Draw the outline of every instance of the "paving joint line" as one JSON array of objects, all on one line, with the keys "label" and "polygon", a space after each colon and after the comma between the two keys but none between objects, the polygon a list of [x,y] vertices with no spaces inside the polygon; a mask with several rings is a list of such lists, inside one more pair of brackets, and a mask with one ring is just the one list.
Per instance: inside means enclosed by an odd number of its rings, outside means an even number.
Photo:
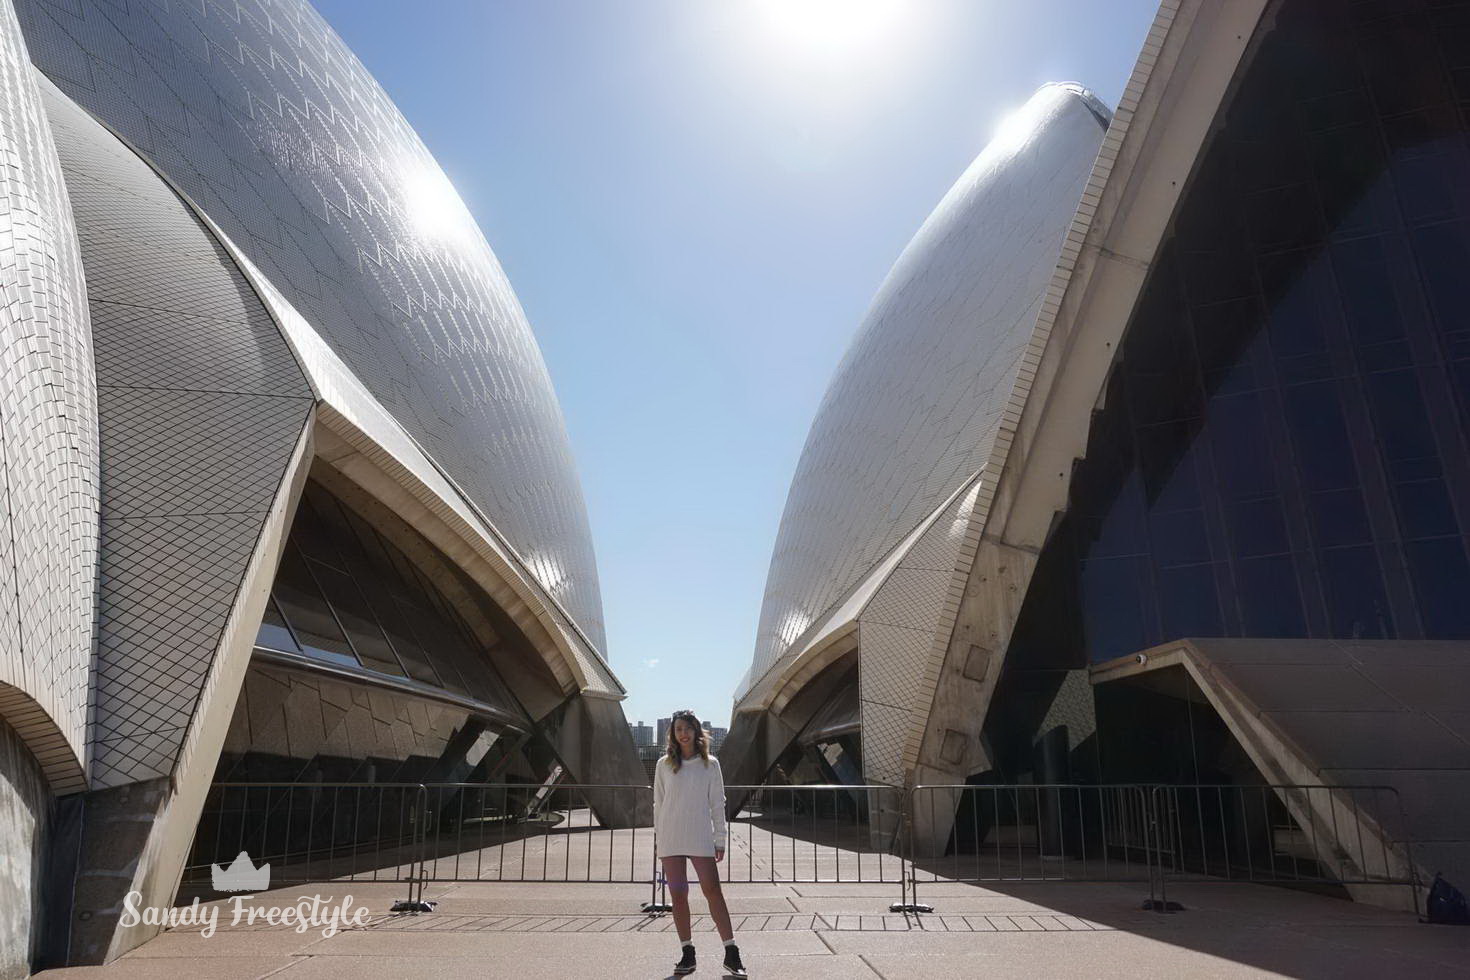
[{"label": "paving joint line", "polygon": [[255,980],[266,980],[270,977],[276,976],[284,972],[295,968],[302,962],[314,958],[312,954],[296,953],[290,953],[291,961],[272,970],[256,975]]}]

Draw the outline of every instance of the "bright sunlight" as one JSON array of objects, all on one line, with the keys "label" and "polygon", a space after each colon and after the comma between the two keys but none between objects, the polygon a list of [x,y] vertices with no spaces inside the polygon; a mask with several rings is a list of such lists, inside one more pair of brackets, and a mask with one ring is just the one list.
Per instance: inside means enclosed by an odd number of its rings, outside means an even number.
[{"label": "bright sunlight", "polygon": [[473,220],[449,179],[436,165],[417,165],[404,174],[402,186],[402,203],[409,216],[411,226],[421,237],[431,240],[459,240],[475,234]]},{"label": "bright sunlight", "polygon": [[857,59],[888,42],[901,26],[906,5],[902,0],[751,0],[763,27],[775,41],[800,58],[832,62],[846,62]]}]

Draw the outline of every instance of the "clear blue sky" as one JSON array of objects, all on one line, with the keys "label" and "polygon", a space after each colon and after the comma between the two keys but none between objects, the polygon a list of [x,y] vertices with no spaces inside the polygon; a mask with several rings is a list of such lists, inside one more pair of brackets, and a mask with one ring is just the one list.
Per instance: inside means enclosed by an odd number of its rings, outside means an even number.
[{"label": "clear blue sky", "polygon": [[720,725],[728,723],[733,689],[749,663],[771,550],[792,472],[824,387],[875,290],[903,246],[1006,115],[1044,81],[1079,80],[1115,106],[1157,5],[1153,0],[316,0],[317,7],[382,83],[448,173],[496,251],[540,341],[564,411],[586,494],[599,566],[611,662],[630,693],[624,706],[630,722],[689,706]]}]

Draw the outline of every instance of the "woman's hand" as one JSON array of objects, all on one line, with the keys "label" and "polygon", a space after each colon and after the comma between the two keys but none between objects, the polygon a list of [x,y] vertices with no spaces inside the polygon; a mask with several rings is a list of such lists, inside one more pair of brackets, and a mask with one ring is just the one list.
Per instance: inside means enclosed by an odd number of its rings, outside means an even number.
[{"label": "woman's hand", "polygon": [[725,854],[725,850],[721,848],[716,848],[715,853],[715,859],[717,863],[723,861]]}]

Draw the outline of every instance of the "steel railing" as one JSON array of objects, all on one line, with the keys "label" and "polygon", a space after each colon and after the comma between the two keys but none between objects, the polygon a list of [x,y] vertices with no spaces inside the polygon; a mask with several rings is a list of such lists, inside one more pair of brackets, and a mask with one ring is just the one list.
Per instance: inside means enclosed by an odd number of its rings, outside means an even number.
[{"label": "steel railing", "polygon": [[[1419,886],[1402,805],[1392,786],[1014,785],[919,785],[906,790],[880,785],[726,786],[730,841],[720,877],[732,883],[897,883],[901,896],[893,911],[923,912],[918,889],[938,883],[1135,882],[1149,886],[1149,908],[1167,909],[1170,882],[1235,882],[1336,887],[1381,904],[1387,888],[1418,909]],[[652,789],[632,784],[320,783],[231,783],[211,786],[182,881],[202,886],[244,852],[258,865],[269,863],[272,885],[333,881],[402,882],[409,893],[395,908],[422,911],[425,884],[474,881],[626,883],[650,886],[649,910],[665,910],[652,821]]]},{"label": "steel railing", "polygon": [[903,799],[901,789],[879,785],[828,785],[727,785],[727,801],[740,801],[728,823],[729,846],[722,877],[731,882],[794,883],[840,882],[859,883],[901,883],[904,865],[897,849]]},{"label": "steel railing", "polygon": [[910,791],[905,812],[909,887],[905,902],[919,911],[918,885],[939,882],[1148,882],[1148,908],[1171,910],[1167,892],[1169,883],[1237,882],[1343,888],[1353,897],[1418,910],[1419,884],[1407,821],[1397,790],[1389,786],[1267,785],[1103,785],[919,785]]},{"label": "steel railing", "polygon": [[185,887],[211,884],[244,853],[254,869],[269,864],[268,882],[273,886],[326,881],[401,882],[409,893],[400,906],[422,905],[422,861],[427,789],[418,783],[326,782],[282,783],[221,782],[210,786],[181,882]]},{"label": "steel railing", "polygon": [[920,785],[910,790],[907,810],[907,864],[910,878],[908,903],[917,906],[919,884],[940,882],[1144,882],[1153,887],[1157,878],[1156,833],[1147,788],[1135,785],[1026,785]]},{"label": "steel railing", "polygon": [[[651,796],[647,786],[562,784],[549,788],[459,783],[426,785],[427,809],[424,842],[424,875],[433,882],[471,881],[649,883],[654,850],[651,828]],[[538,791],[528,798],[526,788]]]},{"label": "steel railing", "polygon": [[1184,786],[1150,786],[1151,805],[1158,827],[1156,852],[1161,881],[1240,882],[1343,888],[1352,896],[1382,898],[1380,888],[1405,893],[1403,904],[1417,912],[1419,905],[1419,882],[1413,859],[1412,840],[1399,792],[1389,785],[1337,786],[1314,784],[1235,785],[1205,784]]}]

